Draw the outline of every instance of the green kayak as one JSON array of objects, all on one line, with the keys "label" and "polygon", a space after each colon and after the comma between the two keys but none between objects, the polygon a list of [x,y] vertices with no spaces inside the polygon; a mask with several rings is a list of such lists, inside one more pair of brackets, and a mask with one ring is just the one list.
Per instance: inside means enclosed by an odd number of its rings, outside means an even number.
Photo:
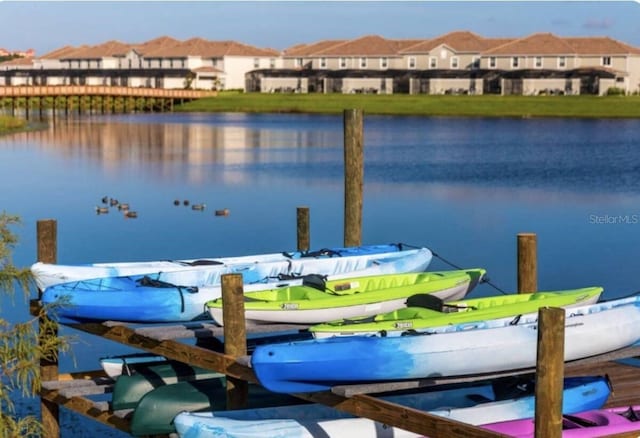
[{"label": "green kayak", "polygon": [[[245,319],[252,322],[263,323],[283,323],[312,324],[336,319],[375,315],[404,307],[408,297],[416,294],[427,293],[443,300],[455,300],[465,297],[485,275],[486,270],[477,268],[464,270],[414,273],[390,274],[326,281],[320,276],[308,277],[302,285],[245,293]],[[218,324],[223,325],[222,297],[205,303],[211,316]]]},{"label": "green kayak", "polygon": [[411,297],[407,300],[407,307],[390,312],[368,317],[342,319],[311,326],[308,330],[317,338],[336,336],[365,335],[398,336],[411,331],[421,331],[428,328],[515,316],[535,312],[541,307],[565,307],[585,305],[595,303],[604,289],[600,287],[589,287],[573,290],[542,292],[527,294],[512,294],[445,302],[427,294],[422,294]]},{"label": "green kayak", "polygon": [[145,364],[143,365],[139,364],[135,366],[135,372],[130,375],[122,375],[117,378],[113,388],[112,399],[112,411],[135,408],[142,397],[149,392],[158,387],[183,381],[189,381],[219,378],[224,386],[224,374],[174,361],[168,361],[166,362]]}]

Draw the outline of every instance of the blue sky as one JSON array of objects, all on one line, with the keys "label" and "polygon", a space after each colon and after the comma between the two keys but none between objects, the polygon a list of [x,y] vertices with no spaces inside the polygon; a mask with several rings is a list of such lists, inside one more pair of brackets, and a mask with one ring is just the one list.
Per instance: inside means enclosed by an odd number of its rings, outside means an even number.
[{"label": "blue sky", "polygon": [[40,55],[66,45],[97,44],[114,39],[129,43],[139,43],[164,35],[184,40],[193,37],[201,37],[212,40],[234,40],[259,47],[281,49],[300,43],[307,43],[327,39],[350,39],[365,35],[377,34],[389,38],[430,38],[455,30],[469,30],[488,37],[522,37],[537,32],[551,32],[560,36],[608,36],[640,48],[640,3],[632,1],[540,1],[536,2],[514,1],[487,2],[483,1],[280,1],[139,1],[42,1],[38,2],[0,0],[0,47],[12,50],[34,49]]}]

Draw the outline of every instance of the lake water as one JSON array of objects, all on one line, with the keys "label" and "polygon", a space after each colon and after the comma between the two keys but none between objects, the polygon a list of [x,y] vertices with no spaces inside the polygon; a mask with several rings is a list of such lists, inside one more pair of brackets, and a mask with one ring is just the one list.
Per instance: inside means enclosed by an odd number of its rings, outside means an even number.
[{"label": "lake water", "polygon": [[[271,252],[296,249],[296,207],[308,206],[312,248],[339,246],[343,244],[343,116],[218,114],[145,114],[61,119],[39,131],[0,137],[0,209],[22,217],[22,226],[13,229],[21,239],[14,253],[14,263],[27,267],[36,260],[36,220],[50,218],[58,221],[58,259],[60,263],[186,258]],[[429,247],[443,258],[462,267],[486,267],[492,283],[509,292],[516,289],[516,234],[531,231],[538,235],[538,286],[541,291],[600,285],[605,287],[604,298],[614,298],[640,290],[636,257],[640,243],[640,120],[474,119],[364,116],[365,172],[362,243],[401,242]],[[98,357],[132,351],[127,347],[87,335],[78,336],[74,357],[66,356],[61,360],[61,371],[98,369]],[[95,214],[104,195],[129,204],[139,217],[129,220],[113,209],[107,214]],[[2,317],[11,321],[27,320],[27,306],[18,299],[15,305],[5,299],[1,304]],[[72,422],[62,436],[83,436],[85,428]],[[174,199],[207,204],[202,212],[174,203]],[[477,296],[501,293],[485,283],[473,292]],[[450,266],[436,258],[431,269],[446,269]],[[214,216],[214,209],[229,208],[228,217]],[[97,426],[101,436],[122,436]],[[92,421],[85,436],[95,436]]]}]

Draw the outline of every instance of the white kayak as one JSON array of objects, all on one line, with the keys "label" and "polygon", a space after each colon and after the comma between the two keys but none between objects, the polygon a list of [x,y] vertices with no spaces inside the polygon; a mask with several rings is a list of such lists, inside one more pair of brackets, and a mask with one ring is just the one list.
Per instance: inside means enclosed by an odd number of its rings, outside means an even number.
[{"label": "white kayak", "polygon": [[395,252],[415,249],[402,244],[380,244],[346,248],[328,248],[304,252],[298,251],[261,254],[244,256],[173,260],[142,261],[136,262],[111,262],[68,265],[70,264],[55,264],[36,262],[30,268],[39,289],[43,290],[52,285],[74,281],[108,277],[139,275],[157,272],[169,272],[198,269],[207,270],[222,269],[226,266],[259,264],[257,263],[282,262],[319,258],[326,258],[360,256]]},{"label": "white kayak", "polygon": [[272,262],[232,264],[186,269],[175,271],[73,281],[50,286],[41,295],[41,304],[46,305],[60,304],[51,311],[52,317],[77,321],[103,321],[108,320],[134,322],[181,322],[211,318],[205,308],[205,302],[221,296],[221,282],[223,274],[234,273],[243,275],[244,292],[302,284],[304,276],[311,274],[326,276],[330,279],[340,279],[358,276],[424,271],[431,261],[432,253],[426,248],[402,250],[394,245],[394,251],[356,255],[329,256],[325,255],[304,257]]},{"label": "white kayak", "polygon": [[[255,438],[271,437],[337,438],[370,437],[416,438],[422,435],[365,418],[354,417],[347,413],[324,405],[312,404],[241,410],[197,412],[180,412],[174,419],[176,430],[181,438]],[[488,382],[481,382],[429,390],[419,393],[381,397],[386,401],[451,419],[475,425],[506,418],[513,419],[530,417],[534,413],[535,401],[534,393],[535,389],[534,380],[524,377]],[[565,378],[563,397],[563,414],[571,414],[589,408],[602,407],[610,395],[610,382],[603,375]]]}]

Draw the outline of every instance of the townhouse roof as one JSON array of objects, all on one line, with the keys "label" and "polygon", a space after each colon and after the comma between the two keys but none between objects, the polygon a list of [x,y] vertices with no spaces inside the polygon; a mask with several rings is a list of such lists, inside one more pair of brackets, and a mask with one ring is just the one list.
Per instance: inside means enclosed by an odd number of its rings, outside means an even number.
[{"label": "townhouse roof", "polygon": [[544,55],[548,54],[559,55],[593,55],[640,54],[640,49],[628,45],[608,37],[560,37],[550,33],[537,33],[526,37],[514,40],[485,51],[483,54],[488,55]]},{"label": "townhouse roof", "polygon": [[172,45],[162,46],[154,50],[150,50],[144,54],[148,57],[176,57],[199,56],[205,58],[229,56],[276,56],[280,53],[272,49],[263,49],[233,41],[211,41],[200,38],[192,38]]},{"label": "townhouse roof", "polygon": [[1,67],[2,66],[28,66],[33,65],[33,57],[18,57],[20,58],[16,58],[2,62],[0,62]]},{"label": "townhouse roof", "polygon": [[412,46],[406,48],[401,52],[406,53],[419,53],[428,52],[437,47],[444,45],[459,53],[467,52],[474,53],[479,53],[504,41],[503,39],[495,40],[482,37],[472,32],[466,31],[454,31],[432,39],[424,40]]},{"label": "townhouse roof", "polygon": [[83,50],[89,47],[88,45],[84,45],[79,47],[67,46],[57,49],[40,56],[39,59],[59,59],[66,58],[74,52]]},{"label": "townhouse roof", "polygon": [[169,47],[180,43],[180,41],[174,38],[167,36],[162,36],[145,42],[137,44],[133,46],[135,50],[139,53],[143,55],[149,52],[160,49],[164,47]]},{"label": "townhouse roof", "polygon": [[339,39],[341,40],[323,40],[315,43],[307,44],[299,44],[286,49],[283,52],[283,56],[312,56],[329,48],[342,44],[348,40]]},{"label": "townhouse roof", "polygon": [[106,57],[113,57],[124,56],[134,47],[130,44],[123,43],[119,41],[112,40],[101,44],[88,47],[69,53],[59,59],[98,59]]},{"label": "townhouse roof", "polygon": [[398,49],[401,44],[396,40],[387,39],[377,35],[368,35],[352,40],[348,40],[342,43],[328,47],[314,54],[318,56],[399,56]]},{"label": "townhouse roof", "polygon": [[574,50],[576,54],[583,55],[587,55],[591,54],[598,55],[605,55],[640,54],[640,49],[631,46],[616,40],[609,37],[569,37],[564,39]]}]

